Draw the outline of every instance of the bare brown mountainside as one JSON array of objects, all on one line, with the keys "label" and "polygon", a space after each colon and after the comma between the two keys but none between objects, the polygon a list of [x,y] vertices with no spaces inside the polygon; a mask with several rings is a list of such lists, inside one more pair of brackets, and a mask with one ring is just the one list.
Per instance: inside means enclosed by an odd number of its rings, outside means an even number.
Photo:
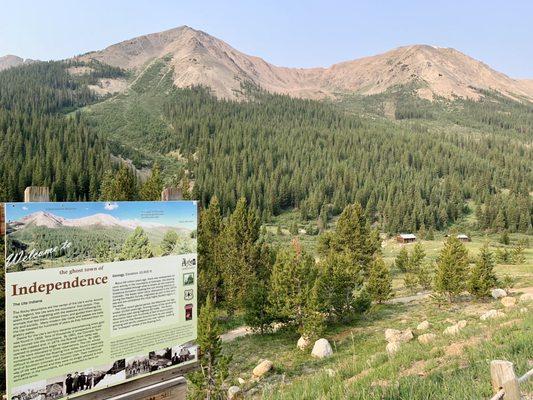
[{"label": "bare brown mountainside", "polygon": [[478,98],[480,93],[475,89],[491,89],[510,97],[533,99],[533,86],[530,81],[513,79],[454,49],[420,45],[405,46],[377,55],[340,63],[327,68],[290,68],[275,66],[258,57],[244,54],[224,42],[204,32],[185,26],[161,32],[142,36],[110,46],[103,50],[89,53],[76,58],[87,61],[93,59],[126,69],[141,70],[153,59],[168,57],[174,69],[174,82],[177,87],[186,87],[200,84],[210,87],[218,97],[234,99],[239,97],[241,82],[249,80],[270,92],[287,94],[296,97],[313,98],[334,97],[348,93],[373,94],[380,93],[395,85],[417,84],[419,96],[430,99],[439,96],[450,98],[457,96],[461,97]]},{"label": "bare brown mountainside", "polygon": [[24,63],[24,59],[14,55],[8,55],[4,56],[0,56],[0,70],[1,71],[5,69],[18,66]]}]

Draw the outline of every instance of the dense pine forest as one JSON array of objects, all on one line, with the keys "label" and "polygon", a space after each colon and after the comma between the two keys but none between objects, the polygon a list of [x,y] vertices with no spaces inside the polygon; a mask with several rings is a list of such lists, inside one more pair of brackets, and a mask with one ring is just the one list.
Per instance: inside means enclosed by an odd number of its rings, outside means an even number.
[{"label": "dense pine forest", "polygon": [[31,185],[43,185],[51,188],[51,197],[55,200],[85,200],[98,197],[100,182],[103,171],[110,167],[108,145],[90,130],[79,113],[70,118],[64,114],[97,100],[86,84],[79,82],[66,71],[68,64],[57,62],[48,63],[36,63],[6,70],[0,73],[0,149],[2,156],[0,163],[0,200],[21,200],[24,188]]},{"label": "dense pine forest", "polygon": [[[101,186],[106,171],[112,171],[111,154],[132,160],[138,168],[152,168],[155,161],[162,166],[165,180],[172,183],[186,179],[194,182],[192,197],[199,198],[205,207],[216,194],[224,216],[234,209],[239,198],[244,196],[264,222],[287,210],[297,209],[303,221],[319,219],[326,222],[353,202],[360,202],[371,221],[390,233],[423,229],[443,229],[471,211],[471,205],[475,203],[480,228],[527,232],[531,227],[532,203],[529,193],[533,179],[531,141],[533,137],[533,107],[486,92],[480,101],[429,102],[415,97],[409,88],[402,88],[379,95],[333,102],[320,102],[267,94],[257,88],[242,86],[252,101],[240,102],[217,100],[205,88],[177,89],[171,85],[171,70],[163,59],[144,71],[126,93],[106,99],[99,98],[87,87],[101,77],[128,78],[122,70],[96,63],[86,64],[67,62],[36,63],[0,72],[0,110],[2,199],[19,200],[25,187],[32,184],[50,186],[54,200],[84,200],[101,198]],[[384,117],[384,104],[394,104],[394,121]],[[84,65],[91,72],[73,75],[67,69]],[[133,191],[125,198],[147,197]]]}]

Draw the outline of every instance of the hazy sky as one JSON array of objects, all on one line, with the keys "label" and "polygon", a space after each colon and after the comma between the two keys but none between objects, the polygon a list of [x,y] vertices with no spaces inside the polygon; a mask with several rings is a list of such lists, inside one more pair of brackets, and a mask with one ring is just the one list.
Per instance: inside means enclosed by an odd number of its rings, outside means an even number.
[{"label": "hazy sky", "polygon": [[309,1],[271,0],[249,1],[199,0],[94,0],[89,1],[67,0],[0,0],[0,55],[13,54],[26,58],[47,59],[59,59],[106,47],[122,40],[183,25],[199,29],[224,40],[234,47],[248,54],[257,55],[277,65],[297,67],[327,66],[337,62],[379,53],[402,45],[422,43],[446,47],[453,47],[487,63],[494,68],[514,77],[533,77],[533,0],[490,1],[464,0],[363,1],[351,0]]}]

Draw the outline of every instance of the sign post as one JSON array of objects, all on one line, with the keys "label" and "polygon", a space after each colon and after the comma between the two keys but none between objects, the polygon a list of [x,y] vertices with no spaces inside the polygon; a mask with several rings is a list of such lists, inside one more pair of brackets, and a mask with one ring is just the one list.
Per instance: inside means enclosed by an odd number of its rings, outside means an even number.
[{"label": "sign post", "polygon": [[[111,399],[138,399],[145,400],[184,399],[186,395],[186,381],[183,375],[197,368],[197,348],[195,344],[197,324],[197,257],[196,250],[197,204],[192,201],[69,203],[38,203],[31,200],[47,201],[48,191],[40,188],[28,188],[24,196],[29,203],[9,203],[4,206],[7,241],[6,259],[6,334],[8,399],[14,400],[39,398],[96,400]],[[166,199],[172,200],[167,191]]]}]

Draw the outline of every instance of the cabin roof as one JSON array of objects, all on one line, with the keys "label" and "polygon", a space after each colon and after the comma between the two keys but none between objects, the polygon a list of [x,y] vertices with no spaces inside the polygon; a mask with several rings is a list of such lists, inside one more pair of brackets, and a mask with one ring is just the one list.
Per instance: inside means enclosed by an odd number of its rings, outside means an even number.
[{"label": "cabin roof", "polygon": [[406,239],[416,239],[416,236],[414,234],[408,233],[403,233],[399,235],[401,238]]}]

